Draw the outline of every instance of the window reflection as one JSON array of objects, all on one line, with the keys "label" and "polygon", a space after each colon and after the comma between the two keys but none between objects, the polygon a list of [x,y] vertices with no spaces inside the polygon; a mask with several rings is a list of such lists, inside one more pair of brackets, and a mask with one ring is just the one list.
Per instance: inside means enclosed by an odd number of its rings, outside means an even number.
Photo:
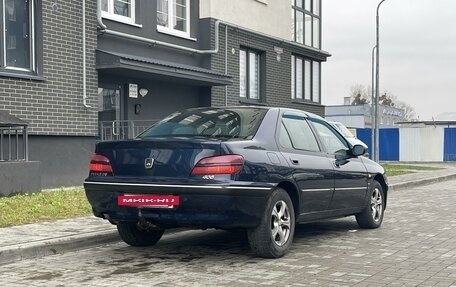
[{"label": "window reflection", "polygon": [[291,15],[292,25],[292,41],[316,48],[321,48],[320,37],[321,29],[320,12],[321,0],[297,0],[292,2],[292,11]]},{"label": "window reflection", "polygon": [[33,71],[34,67],[33,63],[34,59],[33,26],[32,20],[33,6],[33,1],[25,1],[5,0],[2,13],[5,17],[4,22],[4,32],[0,38],[0,42],[4,42],[4,49],[5,56],[3,60],[3,66],[10,68],[21,70]]},{"label": "window reflection", "polygon": [[220,109],[205,108],[187,110],[179,113],[175,113],[156,124],[138,137],[160,137],[191,136],[214,137],[241,138],[245,139],[253,137],[266,112],[266,109],[246,108]]},{"label": "window reflection", "polygon": [[312,101],[318,103],[320,102],[320,63],[318,62],[305,59],[301,56],[296,55],[292,55],[291,72],[291,99]]}]

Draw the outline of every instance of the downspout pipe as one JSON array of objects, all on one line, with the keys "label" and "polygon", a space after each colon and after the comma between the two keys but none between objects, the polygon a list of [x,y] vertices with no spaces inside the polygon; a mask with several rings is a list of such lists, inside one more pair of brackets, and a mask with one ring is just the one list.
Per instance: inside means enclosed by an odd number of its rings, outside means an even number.
[{"label": "downspout pipe", "polygon": [[[225,75],[229,74],[228,73],[228,27],[229,26],[225,25]],[[229,86],[225,85],[225,106],[229,105],[228,104],[228,87]]]},{"label": "downspout pipe", "polygon": [[91,108],[91,106],[87,104],[87,85],[86,60],[86,0],[82,0],[82,55],[83,59],[82,63],[83,67],[83,105],[85,109]]},{"label": "downspout pipe", "polygon": [[106,30],[107,28],[107,26],[103,23],[102,19],[101,4],[101,0],[97,0],[97,17],[98,27],[102,30]]}]

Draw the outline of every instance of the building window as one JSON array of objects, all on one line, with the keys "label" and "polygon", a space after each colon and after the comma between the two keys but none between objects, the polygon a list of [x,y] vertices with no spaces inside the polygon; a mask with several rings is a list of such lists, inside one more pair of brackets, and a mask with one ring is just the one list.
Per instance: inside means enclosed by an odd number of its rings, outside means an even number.
[{"label": "building window", "polygon": [[101,4],[102,16],[106,18],[118,21],[130,23],[135,23],[135,0],[102,0]]},{"label": "building window", "polygon": [[179,36],[190,37],[190,23],[189,19],[190,11],[190,0],[157,0],[157,27],[158,31],[173,34]]},{"label": "building window", "polygon": [[240,76],[240,97],[243,98],[260,101],[261,85],[260,65],[261,55],[258,51],[244,48],[240,48],[240,62],[239,66]]},{"label": "building window", "polygon": [[320,39],[321,35],[320,30],[321,25],[320,16],[320,12],[321,0],[292,0],[292,13],[291,17],[292,19],[292,35],[291,40],[295,42],[320,49],[321,47]]},{"label": "building window", "polygon": [[292,55],[291,60],[291,98],[295,100],[303,100],[315,102],[320,104],[320,62],[312,61],[298,56]]},{"label": "building window", "polygon": [[33,0],[18,1],[12,0],[5,0],[0,2],[0,7],[2,15],[2,20],[0,24],[1,31],[0,40],[1,45],[0,52],[1,59],[0,62],[0,71],[9,73],[22,74],[36,74],[36,60],[35,29],[35,4]]}]

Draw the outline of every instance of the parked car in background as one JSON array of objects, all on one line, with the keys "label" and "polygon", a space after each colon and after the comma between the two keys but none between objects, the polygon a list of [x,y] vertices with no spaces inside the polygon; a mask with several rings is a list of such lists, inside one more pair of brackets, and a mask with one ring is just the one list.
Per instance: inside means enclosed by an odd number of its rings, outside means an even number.
[{"label": "parked car in background", "polygon": [[298,110],[266,107],[207,107],[186,110],[174,113],[157,123],[133,140],[105,142],[98,143],[90,163],[89,175],[84,184],[88,200],[92,206],[94,215],[108,220],[117,227],[120,236],[128,245],[143,246],[156,244],[166,228],[183,227],[234,229],[246,229],[251,249],[260,256],[274,258],[282,256],[288,251],[293,239],[296,224],[328,218],[354,215],[361,228],[378,228],[382,222],[388,194],[388,185],[384,170],[380,165],[362,156],[366,152],[363,145],[352,145],[324,119],[316,115]]},{"label": "parked car in background", "polygon": [[349,142],[352,146],[357,145],[361,145],[365,147],[367,153],[368,146],[365,143],[354,136],[353,134],[346,126],[339,122],[329,121],[328,122],[338,130]]}]

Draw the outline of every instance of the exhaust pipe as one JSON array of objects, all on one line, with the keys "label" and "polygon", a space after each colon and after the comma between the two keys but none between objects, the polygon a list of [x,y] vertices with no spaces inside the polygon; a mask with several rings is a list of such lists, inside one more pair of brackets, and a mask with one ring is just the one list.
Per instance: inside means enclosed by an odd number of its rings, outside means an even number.
[{"label": "exhaust pipe", "polygon": [[137,227],[142,230],[147,231],[145,232],[164,230],[161,227],[151,222],[146,220],[142,214],[141,209],[138,209],[138,216],[139,220],[137,223]]}]

